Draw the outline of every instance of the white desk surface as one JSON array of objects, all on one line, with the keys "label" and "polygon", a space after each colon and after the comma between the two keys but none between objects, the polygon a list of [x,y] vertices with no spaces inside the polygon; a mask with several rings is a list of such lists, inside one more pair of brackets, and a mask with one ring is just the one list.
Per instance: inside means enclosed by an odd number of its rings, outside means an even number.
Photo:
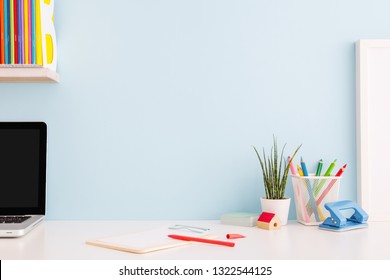
[{"label": "white desk surface", "polygon": [[[24,237],[18,238],[0,238],[0,259],[41,259],[91,260],[95,259],[106,260],[134,259],[139,260],[200,260],[205,259],[214,260],[249,260],[266,259],[270,260],[311,259],[321,260],[342,259],[356,260],[361,259],[390,259],[390,244],[388,240],[390,233],[390,222],[370,222],[368,228],[342,232],[333,232],[320,230],[315,226],[305,226],[291,220],[279,230],[270,231],[256,228],[223,225],[218,221],[206,220],[204,221],[44,221]],[[239,233],[246,236],[246,238],[233,240],[236,244],[234,248],[229,247],[198,243],[140,255],[86,245],[85,241],[119,234],[135,232],[173,225],[180,224],[207,227],[219,233],[219,239],[224,240],[227,233]],[[184,234],[181,230],[179,234]]]}]

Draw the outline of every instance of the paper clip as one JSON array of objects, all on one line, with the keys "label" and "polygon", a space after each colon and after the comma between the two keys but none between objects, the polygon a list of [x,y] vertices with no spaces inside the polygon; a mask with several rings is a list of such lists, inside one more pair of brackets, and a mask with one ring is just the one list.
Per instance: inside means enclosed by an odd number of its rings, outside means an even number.
[{"label": "paper clip", "polygon": [[198,227],[191,226],[185,225],[175,225],[168,228],[174,230],[179,230],[183,229],[198,233],[203,233],[210,230],[210,229]]}]

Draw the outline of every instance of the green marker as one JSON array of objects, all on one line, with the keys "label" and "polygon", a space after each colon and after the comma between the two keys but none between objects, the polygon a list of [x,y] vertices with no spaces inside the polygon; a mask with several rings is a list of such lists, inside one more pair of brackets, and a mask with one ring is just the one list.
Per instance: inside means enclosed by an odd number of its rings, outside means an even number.
[{"label": "green marker", "polygon": [[325,172],[324,176],[330,176],[332,171],[334,168],[336,164],[337,159],[335,159],[330,165],[326,172]]},{"label": "green marker", "polygon": [[323,162],[322,159],[321,159],[318,164],[317,171],[316,172],[316,176],[321,176],[321,171],[323,166]]},{"label": "green marker", "polygon": [[[317,197],[322,188],[327,180],[325,178],[323,181],[322,179],[314,191],[315,197]],[[337,159],[335,159],[330,165],[326,171],[324,175],[325,176],[331,176],[331,173],[332,171],[335,167]]]},{"label": "green marker", "polygon": [[[321,158],[318,164],[316,172],[316,176],[321,176],[321,172],[323,165],[323,161]],[[318,187],[319,181],[318,179],[317,179],[314,180],[313,189],[315,193]]]}]

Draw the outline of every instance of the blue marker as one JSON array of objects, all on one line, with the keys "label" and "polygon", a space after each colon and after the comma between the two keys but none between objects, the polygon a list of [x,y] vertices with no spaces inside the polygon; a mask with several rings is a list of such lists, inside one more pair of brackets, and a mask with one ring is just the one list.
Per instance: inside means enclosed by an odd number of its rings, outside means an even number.
[{"label": "blue marker", "polygon": [[309,176],[305,162],[304,163],[302,156],[301,159],[301,165],[304,176]]},{"label": "blue marker", "polygon": [[9,45],[10,41],[8,40],[10,39],[9,36],[10,31],[9,30],[9,0],[4,0],[4,47],[5,59],[4,63],[6,64],[10,64],[10,60]]},{"label": "blue marker", "polygon": [[[317,208],[315,199],[313,191],[311,187],[310,180],[308,179],[306,179],[307,187],[310,199],[314,214],[315,214],[316,221],[319,222],[321,221]],[[304,176],[309,176],[305,162],[304,163],[302,156],[301,159],[301,165]]]}]

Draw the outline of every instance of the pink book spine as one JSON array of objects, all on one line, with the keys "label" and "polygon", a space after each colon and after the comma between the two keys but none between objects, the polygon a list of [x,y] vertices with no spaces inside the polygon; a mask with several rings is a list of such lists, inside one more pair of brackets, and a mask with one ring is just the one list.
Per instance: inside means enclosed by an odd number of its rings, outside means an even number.
[{"label": "pink book spine", "polygon": [[28,0],[28,50],[29,54],[28,58],[29,58],[28,64],[31,64],[32,46],[31,48],[32,41],[31,34],[32,34],[31,25],[31,0]]}]

